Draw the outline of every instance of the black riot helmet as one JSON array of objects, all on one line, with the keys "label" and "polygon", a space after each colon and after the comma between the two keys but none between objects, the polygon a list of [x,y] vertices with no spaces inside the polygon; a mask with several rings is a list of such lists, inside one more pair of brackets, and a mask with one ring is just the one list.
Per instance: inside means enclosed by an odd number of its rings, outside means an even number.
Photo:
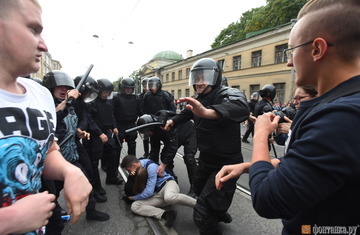
[{"label": "black riot helmet", "polygon": [[98,79],[97,81],[99,88],[99,92],[106,91],[112,92],[114,90],[114,86],[111,82],[111,81],[105,78],[101,78],[103,79]]},{"label": "black riot helmet", "polygon": [[[93,77],[89,76],[88,76],[84,84],[83,84],[79,90],[79,91],[82,95],[86,95],[90,93],[97,93],[99,90],[99,86],[97,82]],[[79,86],[78,85],[83,76],[77,76],[74,80],[75,86]]]},{"label": "black riot helmet", "polygon": [[251,99],[256,100],[258,100],[259,96],[259,93],[257,92],[253,92],[251,96]]},{"label": "black riot helmet", "polygon": [[54,70],[45,74],[43,80],[43,85],[52,91],[53,89],[54,88],[60,86],[67,86],[73,89],[75,88],[75,85],[73,79],[66,73],[62,71],[58,70]]},{"label": "black riot helmet", "polygon": [[[141,126],[143,126],[144,127],[138,130],[138,131],[143,134],[145,134],[149,131],[154,131],[157,123],[159,127],[160,124],[162,124],[157,122],[159,121],[152,115],[148,114],[143,114],[145,115],[140,116],[136,123],[138,127]],[[154,123],[155,125],[153,125]]]},{"label": "black riot helmet", "polygon": [[156,89],[156,92],[160,90],[161,90],[162,86],[162,84],[160,78],[156,77],[153,77],[149,78],[147,85],[147,86],[149,90],[152,89]]},{"label": "black riot helmet", "polygon": [[224,86],[228,87],[228,81],[226,77],[224,76],[222,76],[221,85]]},{"label": "black riot helmet", "polygon": [[192,85],[196,91],[196,84],[206,84],[215,88],[221,86],[222,80],[222,70],[219,65],[214,59],[210,58],[204,58],[197,60],[193,65],[190,71],[189,80],[189,85]]},{"label": "black riot helmet", "polygon": [[142,85],[143,89],[147,91],[148,89],[148,82],[149,78],[144,78],[142,81]]},{"label": "black riot helmet", "polygon": [[276,90],[275,86],[271,84],[266,84],[268,85],[263,86],[261,90],[259,90],[259,94],[262,98],[267,97],[271,99],[271,101],[275,98],[276,94]]},{"label": "black riot helmet", "polygon": [[122,94],[126,94],[125,92],[125,88],[128,88],[132,89],[131,95],[134,91],[135,83],[133,79],[134,78],[124,78],[118,86],[119,90],[120,93]]}]

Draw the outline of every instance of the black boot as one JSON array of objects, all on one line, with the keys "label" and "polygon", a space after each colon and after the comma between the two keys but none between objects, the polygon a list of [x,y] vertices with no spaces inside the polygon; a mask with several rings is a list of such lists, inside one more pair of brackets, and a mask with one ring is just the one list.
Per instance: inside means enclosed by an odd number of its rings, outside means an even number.
[{"label": "black boot", "polygon": [[121,185],[123,182],[123,180],[118,178],[119,177],[107,177],[106,180],[105,184],[106,183],[108,185]]},{"label": "black boot", "polygon": [[217,217],[219,221],[220,222],[229,223],[233,222],[231,221],[233,220],[231,215],[227,212],[221,212],[223,213],[219,213],[218,212]]},{"label": "black boot", "polygon": [[169,228],[172,227],[176,217],[176,211],[165,211],[162,216],[165,220],[165,226]]},{"label": "black boot", "polygon": [[105,221],[109,220],[110,216],[108,214],[98,211],[95,209],[94,209],[90,211],[87,211],[86,218],[87,220],[100,221]]},{"label": "black boot", "polygon": [[98,192],[95,190],[92,192],[94,193],[94,197],[97,203],[98,202],[105,202],[107,201],[107,197],[106,195],[102,195]]},{"label": "black boot", "polygon": [[106,195],[106,192],[104,188],[100,186],[98,187],[96,187],[95,190],[98,194],[102,195]]}]

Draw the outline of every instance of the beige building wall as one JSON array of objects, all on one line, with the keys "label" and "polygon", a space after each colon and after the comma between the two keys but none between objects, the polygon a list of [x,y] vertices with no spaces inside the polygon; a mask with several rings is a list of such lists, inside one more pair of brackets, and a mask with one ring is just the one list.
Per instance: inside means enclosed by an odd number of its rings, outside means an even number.
[{"label": "beige building wall", "polygon": [[62,67],[60,62],[56,60],[53,60],[51,54],[48,52],[44,52],[41,58],[40,67],[40,68],[37,72],[30,75],[33,78],[39,78],[42,80],[45,74],[53,70],[61,70]]},{"label": "beige building wall", "polygon": [[[286,48],[291,27],[289,24],[257,35],[217,49],[207,51],[174,63],[157,68],[153,61],[151,65],[152,69],[143,69],[141,76],[142,78],[146,77],[157,76],[163,81],[163,89],[172,93],[175,99],[186,96],[187,89],[190,96],[195,95],[194,89],[188,86],[188,73],[193,63],[201,58],[212,58],[223,63],[223,75],[227,78],[229,86],[235,87],[244,92],[248,99],[253,91],[250,89],[258,86],[260,88],[267,84],[273,84],[280,87],[279,91],[281,102],[286,102],[291,98],[294,87],[294,79],[290,68],[286,66],[286,59],[282,58],[283,62],[275,63],[276,47],[281,45]],[[257,51],[261,51],[261,65],[257,67],[253,67],[252,53]],[[238,70],[234,70],[234,65],[233,61],[235,56],[241,56],[241,68]]]}]

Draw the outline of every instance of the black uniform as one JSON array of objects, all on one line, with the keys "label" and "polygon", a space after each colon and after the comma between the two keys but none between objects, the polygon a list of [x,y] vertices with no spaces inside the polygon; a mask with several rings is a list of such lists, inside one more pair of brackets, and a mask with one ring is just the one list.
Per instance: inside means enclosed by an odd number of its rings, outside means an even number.
[{"label": "black uniform", "polygon": [[273,111],[274,109],[271,103],[272,102],[270,102],[264,98],[262,100],[256,103],[254,111],[254,116],[257,117],[265,113]]},{"label": "black uniform", "polygon": [[[144,135],[142,135],[143,140],[144,156],[144,157],[148,157],[150,151],[149,148],[149,144],[150,144],[149,140],[150,138],[148,136]],[[142,113],[143,115],[144,109],[143,111],[144,105],[144,96],[146,92],[143,90],[138,96],[140,100]]]},{"label": "black uniform", "polygon": [[[116,123],[113,115],[114,111],[113,105],[113,101],[108,99],[102,99],[98,97],[89,104],[89,111],[92,117],[100,130],[93,130],[90,132],[91,136],[89,143],[91,150],[91,158],[93,162],[93,167],[98,166],[98,163],[102,156],[106,157],[107,179],[113,179],[117,177],[118,173],[117,169],[119,164],[116,160],[116,149],[115,140],[112,131],[116,127]],[[104,145],[99,136],[103,133],[108,136],[108,140]]]},{"label": "black uniform", "polygon": [[215,185],[215,175],[224,165],[235,164],[243,162],[243,157],[241,151],[240,123],[249,118],[249,108],[244,94],[237,89],[225,87],[216,87],[207,94],[201,95],[197,98],[205,107],[213,109],[222,116],[219,120],[213,120],[195,116],[190,110],[186,109],[172,119],[175,126],[180,123],[194,118],[198,146],[200,153],[198,170],[194,180],[194,191],[199,196],[194,209],[194,219],[202,234],[209,233],[218,233],[218,221],[221,220],[218,216],[224,215],[230,206],[232,201],[233,195],[236,189],[236,178],[226,182],[221,190],[216,190]]},{"label": "black uniform", "polygon": [[178,147],[179,149],[182,145],[183,146],[184,156],[183,154],[183,159],[187,169],[188,177],[191,188],[189,193],[193,192],[193,183],[197,170],[198,166],[195,157],[195,155],[197,151],[197,145],[196,132],[194,126],[194,124],[192,120],[191,120],[184,123],[179,124],[176,129],[177,129],[178,133]]},{"label": "black uniform", "polygon": [[[136,144],[137,132],[125,133],[125,130],[135,127],[137,118],[142,115],[141,105],[141,101],[136,95],[132,94],[128,95],[119,93],[113,98],[114,108],[114,115],[119,133],[118,135],[121,145],[125,139],[128,145],[128,154],[136,156]],[[118,153],[117,156],[121,156]]]},{"label": "black uniform", "polygon": [[172,95],[168,92],[166,91],[160,90],[155,93],[153,93],[150,91],[146,92],[144,96],[143,105],[143,109],[145,114],[156,114],[158,111],[163,110],[167,110],[176,112],[176,107],[174,103],[174,99]]},{"label": "black uniform", "polygon": [[[178,144],[178,134],[176,129],[174,129],[170,131],[165,131],[161,129],[158,127],[154,128],[154,129],[150,139],[151,149],[149,157],[153,162],[159,163],[159,154],[161,157],[161,162],[167,165],[166,168],[167,172],[173,175],[174,176],[173,168],[174,168],[173,160],[177,152],[178,147],[177,142]],[[161,153],[160,152],[160,141],[164,142],[163,143],[163,147]]]},{"label": "black uniform", "polygon": [[[143,109],[145,114],[150,114],[155,115],[158,111],[163,110],[167,110],[171,111],[176,112],[176,107],[174,103],[174,99],[173,97],[169,92],[161,90],[158,90],[155,94],[150,91],[146,92],[144,96],[143,105]],[[160,139],[155,135],[151,135],[150,140],[151,152],[153,152],[153,148],[157,149],[160,144]],[[155,156],[153,153],[151,159],[155,162],[159,162],[159,155]]]},{"label": "black uniform", "polygon": [[[247,142],[248,136],[249,138],[250,133],[251,133],[253,137],[254,133],[254,124],[249,118],[248,121],[248,128],[244,135],[242,140],[244,141],[242,142]],[[248,103],[249,105],[250,111],[253,115],[254,114],[255,106],[258,101],[254,99],[251,99],[249,103]]]}]

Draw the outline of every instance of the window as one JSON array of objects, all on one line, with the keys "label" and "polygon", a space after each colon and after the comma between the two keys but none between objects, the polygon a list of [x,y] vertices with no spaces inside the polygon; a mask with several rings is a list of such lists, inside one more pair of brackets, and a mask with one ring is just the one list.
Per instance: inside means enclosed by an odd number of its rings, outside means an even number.
[{"label": "window", "polygon": [[276,90],[276,94],[275,101],[278,102],[284,102],[285,100],[285,85],[287,84],[283,83],[274,83],[273,85],[275,86]]},{"label": "window", "polygon": [[172,72],[171,77],[172,81],[175,81],[175,72]]},{"label": "window", "polygon": [[171,90],[171,94],[174,98],[175,91],[173,90]]},{"label": "window", "polygon": [[259,51],[252,52],[252,67],[257,67],[261,66],[262,51],[261,50]]},{"label": "window", "polygon": [[161,75],[161,82],[164,83],[164,75]]},{"label": "window", "polygon": [[240,86],[239,85],[236,85],[232,86],[232,88],[236,88],[236,89],[240,90]]},{"label": "window", "polygon": [[233,57],[233,70],[240,70],[241,68],[241,56],[242,55]]},{"label": "window", "polygon": [[260,85],[258,84],[252,84],[254,85],[250,85],[250,97],[254,92],[258,92],[260,89]]},{"label": "window", "polygon": [[166,82],[169,82],[169,74],[166,74]]},{"label": "window", "polygon": [[186,78],[189,78],[190,70],[190,68],[187,68],[186,71]]},{"label": "window", "polygon": [[178,79],[181,80],[182,80],[182,70],[179,70],[178,73]]},{"label": "window", "polygon": [[287,62],[286,53],[285,55],[284,50],[288,48],[288,45],[286,44],[281,44],[283,45],[279,45],[275,47],[275,61],[276,65],[278,63],[282,63]]},{"label": "window", "polygon": [[185,89],[185,97],[190,97],[190,89],[186,88],[188,89]]},{"label": "window", "polygon": [[224,70],[225,62],[224,58],[223,60],[219,60],[218,63],[220,67],[222,70],[223,72]]},{"label": "window", "polygon": [[180,88],[178,91],[178,98],[181,98],[182,96],[182,90]]}]

